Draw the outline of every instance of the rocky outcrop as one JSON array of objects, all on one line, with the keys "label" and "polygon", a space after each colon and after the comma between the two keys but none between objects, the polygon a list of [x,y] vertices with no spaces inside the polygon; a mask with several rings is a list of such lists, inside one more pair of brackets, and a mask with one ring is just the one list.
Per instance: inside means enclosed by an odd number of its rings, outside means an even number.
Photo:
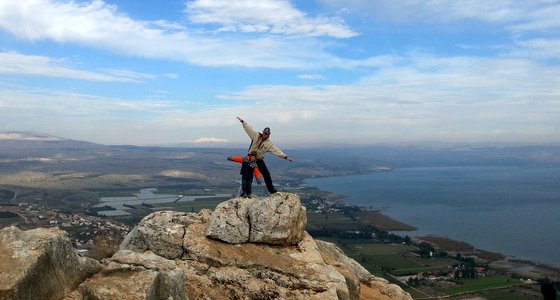
[{"label": "rocky outcrop", "polygon": [[217,206],[211,217],[206,232],[206,236],[234,244],[247,242],[286,245],[297,244],[303,239],[303,235],[307,220],[305,207],[302,206],[297,195],[288,193],[276,193],[263,201],[254,199],[238,198],[224,202]]},{"label": "rocky outcrop", "polygon": [[22,231],[12,226],[0,230],[0,299],[59,299],[71,291],[86,278],[100,270],[102,266],[96,261],[91,259],[78,256],[73,248],[70,240],[66,233],[56,228],[42,228],[26,231]]},{"label": "rocky outcrop", "polygon": [[[0,294],[0,299],[145,299],[348,299],[412,299],[402,289],[372,275],[333,244],[314,240],[304,229],[306,220],[305,211],[296,194],[280,193],[267,198],[258,200],[242,199],[233,199],[218,206],[215,211],[203,210],[197,213],[188,213],[169,211],[156,212],[142,219],[124,240],[118,252],[99,264],[95,273],[82,271],[87,269],[78,256],[67,255],[75,258],[76,270],[65,270],[57,273],[61,278],[49,288],[40,292],[48,297],[30,297],[36,295],[10,294]],[[10,290],[21,292],[22,286],[30,286],[40,279],[29,275],[18,287]],[[52,229],[57,233],[43,239],[51,241],[59,239],[58,235],[65,236],[61,231]],[[14,244],[8,244],[2,239],[1,247],[15,248]],[[28,269],[28,265],[22,265],[20,269]]]},{"label": "rocky outcrop", "polygon": [[105,261],[105,265],[102,271],[96,274],[78,286],[78,288],[65,298],[65,300],[92,299],[117,299],[121,300],[134,299],[167,299],[182,300],[187,299],[184,287],[184,273],[175,261],[166,259],[149,251],[141,253],[135,252],[128,250],[120,250],[110,259]]}]

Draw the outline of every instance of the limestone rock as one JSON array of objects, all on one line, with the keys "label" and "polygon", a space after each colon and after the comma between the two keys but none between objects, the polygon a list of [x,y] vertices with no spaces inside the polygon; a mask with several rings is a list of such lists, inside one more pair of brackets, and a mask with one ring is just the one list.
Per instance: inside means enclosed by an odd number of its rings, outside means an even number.
[{"label": "limestone rock", "polygon": [[307,221],[306,209],[301,205],[299,196],[295,194],[278,192],[260,201],[255,201],[250,209],[250,242],[286,245],[295,244],[299,243],[304,237],[304,232]]},{"label": "limestone rock", "polygon": [[[368,299],[369,295],[375,294],[374,299],[412,299],[402,289],[372,275],[333,244],[321,242],[316,243],[304,230],[306,220],[305,211],[296,194],[280,193],[263,200],[247,199],[233,199],[221,204],[211,215],[209,210],[198,213],[158,212],[144,218],[121,246],[123,250],[141,251],[150,250],[156,254],[173,260],[184,275],[185,298],[191,299]],[[259,234],[265,236],[258,242],[245,242],[247,230],[238,230],[238,228],[247,228],[245,220],[248,224],[250,238],[256,224],[266,224],[257,226]],[[182,231],[182,240],[175,238],[162,239],[151,234]],[[124,262],[120,258],[124,253],[121,249],[112,259],[113,263]],[[174,253],[160,248],[177,249]],[[235,238],[226,237],[235,234]],[[153,239],[161,242],[152,243]]]},{"label": "limestone rock", "polygon": [[385,279],[377,278],[371,281],[364,285],[362,285],[362,291],[360,295],[360,299],[368,299],[391,300],[411,300],[413,299],[410,294],[403,291],[398,285],[388,283]]},{"label": "limestone rock", "polygon": [[183,253],[183,239],[185,235],[185,227],[192,223],[207,222],[210,216],[210,210],[203,210],[197,214],[169,211],[161,211],[153,213],[143,218],[135,228],[128,234],[120,245],[120,249],[126,249],[141,252],[150,250],[160,256],[170,259],[180,258]]},{"label": "limestone rock", "polygon": [[73,248],[71,242],[66,233],[56,228],[40,228],[32,230],[24,231],[12,226],[0,230],[0,299],[60,299],[68,292],[72,291],[79,283],[100,269],[100,264],[91,259],[79,257]]},{"label": "limestone rock", "polygon": [[193,224],[188,228],[185,243],[185,255],[183,259],[189,299],[204,299],[204,294],[211,299],[320,299],[349,299],[349,294],[344,278],[333,267],[326,265],[322,259],[312,238],[306,234],[304,238],[299,244],[291,246],[281,246],[251,243],[237,244],[230,244],[204,237],[205,224]]},{"label": "limestone rock", "polygon": [[102,271],[83,282],[77,289],[65,298],[65,300],[90,298],[93,299],[143,299],[147,300],[158,299],[168,299],[181,300],[188,299],[185,294],[184,283],[184,273],[175,262],[156,255],[152,252],[138,253],[128,250],[120,250],[111,258],[104,261],[105,265]]},{"label": "limestone rock", "polygon": [[232,244],[250,242],[283,245],[293,245],[298,243],[303,239],[305,226],[307,222],[306,213],[306,209],[301,204],[299,198],[296,194],[286,193],[276,193],[273,195],[263,199],[247,199],[237,198],[221,203],[212,214],[205,234],[209,237],[221,240]]},{"label": "limestone rock", "polygon": [[250,231],[249,216],[249,209],[255,200],[244,198],[236,198],[223,202],[216,207],[211,216],[206,232],[206,236],[224,241],[233,244],[248,242]]}]

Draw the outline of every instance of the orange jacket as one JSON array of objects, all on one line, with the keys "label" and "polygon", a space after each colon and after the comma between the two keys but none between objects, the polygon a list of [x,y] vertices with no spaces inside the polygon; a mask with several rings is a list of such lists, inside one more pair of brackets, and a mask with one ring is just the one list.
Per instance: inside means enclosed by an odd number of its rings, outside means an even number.
[{"label": "orange jacket", "polygon": [[253,171],[256,179],[259,184],[262,177],[260,172],[256,166],[256,162],[252,162],[249,160],[249,156],[244,156],[246,157],[240,156],[229,156],[227,159],[231,161],[237,162],[240,163],[246,163],[251,167],[253,168]]}]

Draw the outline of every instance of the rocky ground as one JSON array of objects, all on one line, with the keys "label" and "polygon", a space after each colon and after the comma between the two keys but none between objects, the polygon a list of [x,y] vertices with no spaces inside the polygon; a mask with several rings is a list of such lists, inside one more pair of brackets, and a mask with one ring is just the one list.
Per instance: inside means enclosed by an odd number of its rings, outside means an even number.
[{"label": "rocky ground", "polygon": [[298,195],[287,193],[278,193],[262,200],[232,199],[219,205],[213,212],[205,209],[197,213],[162,211],[146,216],[129,234],[112,257],[99,261],[77,255],[67,235],[57,228],[22,231],[12,226],[0,230],[1,269],[0,276],[0,299],[233,299],[412,299],[401,288],[371,274],[355,261],[349,258],[334,244],[316,241],[304,231],[306,220],[305,208],[301,206]]}]

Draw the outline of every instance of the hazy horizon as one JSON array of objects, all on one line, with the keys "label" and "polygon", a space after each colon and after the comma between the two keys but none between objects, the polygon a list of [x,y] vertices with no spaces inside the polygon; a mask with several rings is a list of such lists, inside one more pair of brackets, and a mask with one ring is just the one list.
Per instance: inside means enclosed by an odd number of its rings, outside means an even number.
[{"label": "hazy horizon", "polygon": [[[560,147],[560,142],[555,143],[551,142],[535,143],[470,143],[472,144],[462,143],[426,142],[410,143],[376,143],[378,144],[356,143],[330,143],[326,142],[319,144],[288,144],[281,148],[292,149],[311,149],[315,148],[334,149],[360,148],[367,147],[391,147],[414,148],[428,148],[439,149],[467,148],[502,147]],[[37,130],[29,131],[12,131],[0,130],[0,141],[12,140],[25,141],[71,141],[91,143],[106,146],[126,146],[149,147],[176,147],[199,148],[214,148],[218,149],[223,148],[246,148],[248,144],[244,142],[232,143],[197,143],[193,142],[164,144],[104,144],[93,141],[85,140],[76,140],[60,136],[56,136],[48,133]]]}]

